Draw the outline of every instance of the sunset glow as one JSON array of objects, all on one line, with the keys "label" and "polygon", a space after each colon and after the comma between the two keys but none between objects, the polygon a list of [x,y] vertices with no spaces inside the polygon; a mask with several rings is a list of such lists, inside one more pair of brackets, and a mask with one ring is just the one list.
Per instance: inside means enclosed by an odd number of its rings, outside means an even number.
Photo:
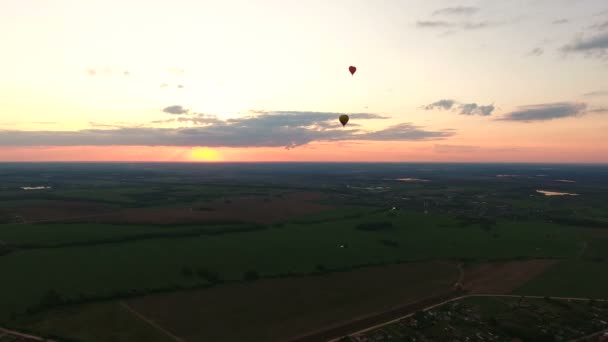
[{"label": "sunset glow", "polygon": [[216,150],[208,148],[194,148],[193,150],[192,148],[191,156],[194,161],[207,162],[215,162],[220,161],[222,160],[221,156]]},{"label": "sunset glow", "polygon": [[[210,1],[182,0],[152,3],[141,0],[92,2],[64,0],[50,1],[31,0],[0,4],[0,37],[4,44],[0,75],[0,161],[180,161],[184,162],[253,161],[420,161],[579,162],[608,163],[608,93],[606,59],[608,55],[608,13],[602,0],[493,1],[467,5],[473,10],[458,12],[449,0],[415,1],[328,1]],[[337,119],[343,113],[352,117],[344,130]],[[351,64],[358,68],[353,76],[348,69]]]}]

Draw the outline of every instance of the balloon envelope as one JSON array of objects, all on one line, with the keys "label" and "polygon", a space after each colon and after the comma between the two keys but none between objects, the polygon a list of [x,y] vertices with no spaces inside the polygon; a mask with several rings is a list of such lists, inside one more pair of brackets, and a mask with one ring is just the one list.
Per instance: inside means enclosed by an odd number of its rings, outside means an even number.
[{"label": "balloon envelope", "polygon": [[339,120],[340,122],[343,126],[344,127],[347,123],[349,120],[349,116],[344,114],[342,115],[340,115]]},{"label": "balloon envelope", "polygon": [[354,76],[355,71],[356,73],[357,68],[354,66],[349,66],[349,70],[352,76],[353,74]]}]

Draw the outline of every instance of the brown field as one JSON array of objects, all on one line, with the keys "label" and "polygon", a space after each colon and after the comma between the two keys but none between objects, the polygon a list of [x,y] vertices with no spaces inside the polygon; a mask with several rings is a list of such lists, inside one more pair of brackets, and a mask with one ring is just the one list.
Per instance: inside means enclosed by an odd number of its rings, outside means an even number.
[{"label": "brown field", "polygon": [[186,341],[274,341],[286,339],[347,322],[376,313],[380,313],[426,297],[451,291],[453,284],[458,277],[458,271],[454,263],[424,262],[362,269],[349,272],[297,278],[266,280],[243,284],[233,284],[211,289],[152,296],[128,301],[130,307]]},{"label": "brown field", "polygon": [[478,264],[464,270],[464,288],[474,294],[508,294],[540,274],[558,261],[556,260],[538,259],[540,260],[531,260],[513,261],[497,263],[488,263]]},{"label": "brown field", "polygon": [[4,209],[0,213],[9,217],[20,216],[28,223],[57,222],[87,222],[113,224],[176,224],[218,221],[239,221],[265,224],[284,221],[296,217],[334,209],[330,205],[315,203],[325,198],[325,194],[310,192],[296,192],[282,195],[282,197],[264,197],[256,196],[229,198],[225,200],[215,200],[203,205],[198,205],[191,207],[143,208],[116,208],[96,203],[49,201],[43,205],[30,205]]},{"label": "brown field", "polygon": [[110,206],[94,203],[66,201],[44,201],[43,203],[23,205],[10,208],[0,208],[0,216],[4,216],[12,218],[19,216],[23,219],[25,223],[33,223],[51,221],[60,221],[68,218],[83,217],[91,217],[99,215],[106,215],[113,212],[117,212],[117,209]]},{"label": "brown field", "polygon": [[230,198],[228,202],[221,200],[216,200],[204,205],[200,205],[193,207],[169,208],[135,208],[123,209],[118,213],[114,215],[101,216],[95,220],[100,223],[143,224],[167,224],[192,223],[210,221],[235,221],[252,222],[265,224],[283,221],[294,217],[321,212],[332,209],[329,205],[318,204],[314,202],[323,198],[323,194],[299,192],[285,195],[281,198],[269,197],[267,201],[262,197],[244,197]]}]

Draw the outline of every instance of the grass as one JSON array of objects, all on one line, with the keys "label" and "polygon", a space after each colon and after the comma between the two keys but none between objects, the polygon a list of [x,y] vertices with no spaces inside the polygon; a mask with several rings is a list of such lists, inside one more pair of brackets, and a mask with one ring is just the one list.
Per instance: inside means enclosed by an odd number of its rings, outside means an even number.
[{"label": "grass", "polygon": [[228,226],[208,225],[157,226],[135,225],[118,225],[83,223],[73,224],[36,224],[32,225],[14,224],[0,225],[0,240],[8,244],[30,248],[34,247],[57,246],[73,244],[93,244],[97,242],[105,242],[126,239],[162,237],[168,235],[192,234],[198,232],[202,233],[214,231],[228,230],[239,226],[233,224]]},{"label": "grass", "polygon": [[127,342],[136,341],[159,342],[169,342],[173,340],[137,317],[126,309],[118,302],[107,302],[55,310],[49,313],[37,314],[18,324],[29,331],[34,331],[45,336],[56,336],[66,338],[72,341],[103,342]]},{"label": "grass", "polygon": [[[473,226],[459,228],[450,218],[402,212],[399,216],[391,217],[384,214],[376,214],[360,219],[341,220],[309,225],[287,224],[282,227],[235,234],[167,239],[156,239],[91,246],[17,251],[0,258],[0,267],[3,273],[3,291],[0,295],[0,319],[12,311],[21,312],[26,308],[36,304],[48,290],[53,289],[68,298],[77,298],[81,295],[110,295],[114,293],[127,293],[134,290],[186,287],[206,284],[202,278],[184,276],[181,271],[185,267],[195,270],[200,268],[216,272],[225,280],[241,280],[245,271],[257,271],[262,277],[315,272],[319,264],[326,270],[347,269],[360,265],[392,263],[396,261],[467,258],[472,259],[498,259],[524,257],[566,257],[575,255],[581,247],[574,229],[540,222],[501,222],[489,231]],[[362,231],[355,228],[360,222],[373,222],[391,219],[395,228],[385,231]],[[391,246],[382,241],[391,240]]]},{"label": "grass", "polygon": [[[396,305],[408,303],[449,289],[459,274],[454,264],[434,262],[426,262],[359,269],[349,272],[285,279],[269,279],[243,284],[231,284],[216,288],[144,297],[128,301],[129,305],[142,314],[176,335],[189,341],[276,341],[298,335],[359,316],[388,309]],[[39,316],[40,321],[27,324],[27,329],[70,337],[83,336],[85,328],[74,328],[80,323],[98,335],[92,341],[113,340],[103,331],[105,327],[113,328],[112,321],[118,319],[109,315],[102,317],[94,313],[100,311],[98,304],[123,316],[122,308],[116,305],[103,303],[78,307],[68,310],[54,310],[43,316]],[[70,316],[76,321],[69,324]]]},{"label": "grass", "polygon": [[583,260],[564,260],[553,266],[539,276],[515,291],[516,294],[528,295],[551,296],[592,298],[608,298],[608,263]]}]

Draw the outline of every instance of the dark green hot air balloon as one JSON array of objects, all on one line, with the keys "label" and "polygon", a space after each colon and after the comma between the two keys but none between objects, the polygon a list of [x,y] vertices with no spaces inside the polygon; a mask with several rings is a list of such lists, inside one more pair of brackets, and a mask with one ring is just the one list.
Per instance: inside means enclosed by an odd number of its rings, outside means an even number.
[{"label": "dark green hot air balloon", "polygon": [[347,123],[349,120],[349,116],[344,114],[343,114],[339,116],[339,120],[340,122],[343,126],[344,127]]}]

